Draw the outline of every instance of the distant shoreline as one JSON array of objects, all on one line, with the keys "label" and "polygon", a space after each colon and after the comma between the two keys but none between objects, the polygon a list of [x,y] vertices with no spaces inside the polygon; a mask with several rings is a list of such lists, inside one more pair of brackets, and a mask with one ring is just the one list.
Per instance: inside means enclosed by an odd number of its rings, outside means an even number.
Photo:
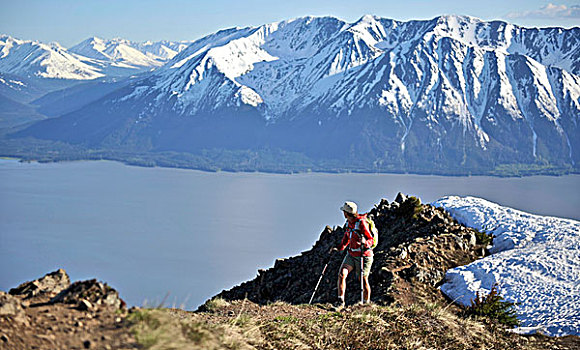
[{"label": "distant shoreline", "polygon": [[138,161],[115,158],[89,158],[67,159],[46,159],[38,157],[38,159],[23,157],[0,155],[0,160],[8,160],[17,161],[23,163],[36,163],[40,164],[57,163],[87,162],[94,161],[108,161],[130,166],[145,168],[160,168],[175,169],[199,171],[209,173],[217,173],[221,172],[230,173],[255,173],[285,175],[312,174],[334,174],[338,175],[342,174],[395,175],[439,176],[452,178],[457,177],[463,178],[474,177],[515,178],[531,177],[538,176],[558,177],[570,175],[580,175],[580,171],[531,171],[519,174],[513,174],[507,173],[503,174],[491,173],[453,173],[402,171],[380,171],[344,169],[334,169],[330,170],[320,169],[304,169],[300,170],[296,169],[275,170],[267,169],[240,169],[212,167],[199,167],[192,165],[176,166],[156,163],[147,161],[142,163]]}]

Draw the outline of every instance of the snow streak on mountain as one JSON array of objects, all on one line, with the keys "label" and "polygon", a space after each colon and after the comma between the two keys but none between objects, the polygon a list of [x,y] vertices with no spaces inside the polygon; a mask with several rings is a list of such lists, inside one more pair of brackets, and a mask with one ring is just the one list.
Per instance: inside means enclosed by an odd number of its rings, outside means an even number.
[{"label": "snow streak on mountain", "polygon": [[[403,22],[371,16],[365,16],[353,24],[331,17],[306,17],[254,27],[224,30],[195,41],[166,64],[133,84],[92,105],[57,120],[43,122],[29,131],[28,135],[96,145],[119,143],[138,145],[144,150],[194,152],[204,148],[247,149],[281,149],[303,154],[312,159],[332,159],[355,168],[378,171],[458,172],[467,173],[509,165],[553,166],[575,168],[580,161],[580,28],[526,29],[503,22],[486,22],[467,16],[442,16],[432,20]],[[91,39],[74,50],[90,57],[123,57],[122,50],[109,50],[103,41]],[[110,134],[95,130],[95,121],[86,115],[109,121]]]}]

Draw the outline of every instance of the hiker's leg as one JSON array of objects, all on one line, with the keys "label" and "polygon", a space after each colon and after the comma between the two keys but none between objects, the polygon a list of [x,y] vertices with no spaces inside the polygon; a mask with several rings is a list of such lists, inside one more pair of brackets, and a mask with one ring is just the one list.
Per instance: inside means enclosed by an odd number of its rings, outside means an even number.
[{"label": "hiker's leg", "polygon": [[343,300],[344,300],[345,296],[346,284],[346,280],[349,273],[353,270],[353,266],[343,264],[340,269],[338,280],[338,297]]},{"label": "hiker's leg", "polygon": [[364,276],[363,279],[363,294],[365,304],[370,302],[370,296],[371,292],[368,276]]},{"label": "hiker's leg", "polygon": [[368,303],[370,302],[371,290],[369,281],[369,277],[373,261],[374,260],[372,256],[368,257],[364,257],[364,261],[363,282],[363,297],[364,303]]}]

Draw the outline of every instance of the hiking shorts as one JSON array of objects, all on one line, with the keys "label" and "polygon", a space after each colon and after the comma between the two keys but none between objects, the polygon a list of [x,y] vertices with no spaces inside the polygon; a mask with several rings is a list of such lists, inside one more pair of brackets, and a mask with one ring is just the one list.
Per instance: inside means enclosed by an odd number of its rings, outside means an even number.
[{"label": "hiking shorts", "polygon": [[[348,265],[354,268],[354,271],[358,274],[360,274],[361,266],[361,258],[351,256],[348,251],[341,265]],[[363,268],[363,276],[368,277],[370,273],[371,268],[373,261],[373,256],[363,256],[364,263]]]}]

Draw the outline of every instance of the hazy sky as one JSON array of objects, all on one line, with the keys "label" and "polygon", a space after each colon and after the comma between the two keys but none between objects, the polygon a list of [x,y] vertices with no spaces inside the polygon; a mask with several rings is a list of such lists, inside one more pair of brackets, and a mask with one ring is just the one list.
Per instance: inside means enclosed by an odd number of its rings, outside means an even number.
[{"label": "hazy sky", "polygon": [[521,0],[437,0],[433,1],[419,0],[283,0],[211,0],[199,1],[177,0],[0,0],[0,32],[22,39],[31,39],[46,42],[57,41],[65,47],[69,47],[91,36],[97,36],[109,39],[119,37],[137,41],[154,40],[193,40],[221,29],[237,26],[253,26],[308,15],[322,16],[331,15],[352,22],[366,14],[371,14],[399,20],[428,19],[444,14],[457,14],[470,15],[486,20],[498,19],[529,27],[561,26],[565,27],[580,26],[580,0],[559,1]]}]

